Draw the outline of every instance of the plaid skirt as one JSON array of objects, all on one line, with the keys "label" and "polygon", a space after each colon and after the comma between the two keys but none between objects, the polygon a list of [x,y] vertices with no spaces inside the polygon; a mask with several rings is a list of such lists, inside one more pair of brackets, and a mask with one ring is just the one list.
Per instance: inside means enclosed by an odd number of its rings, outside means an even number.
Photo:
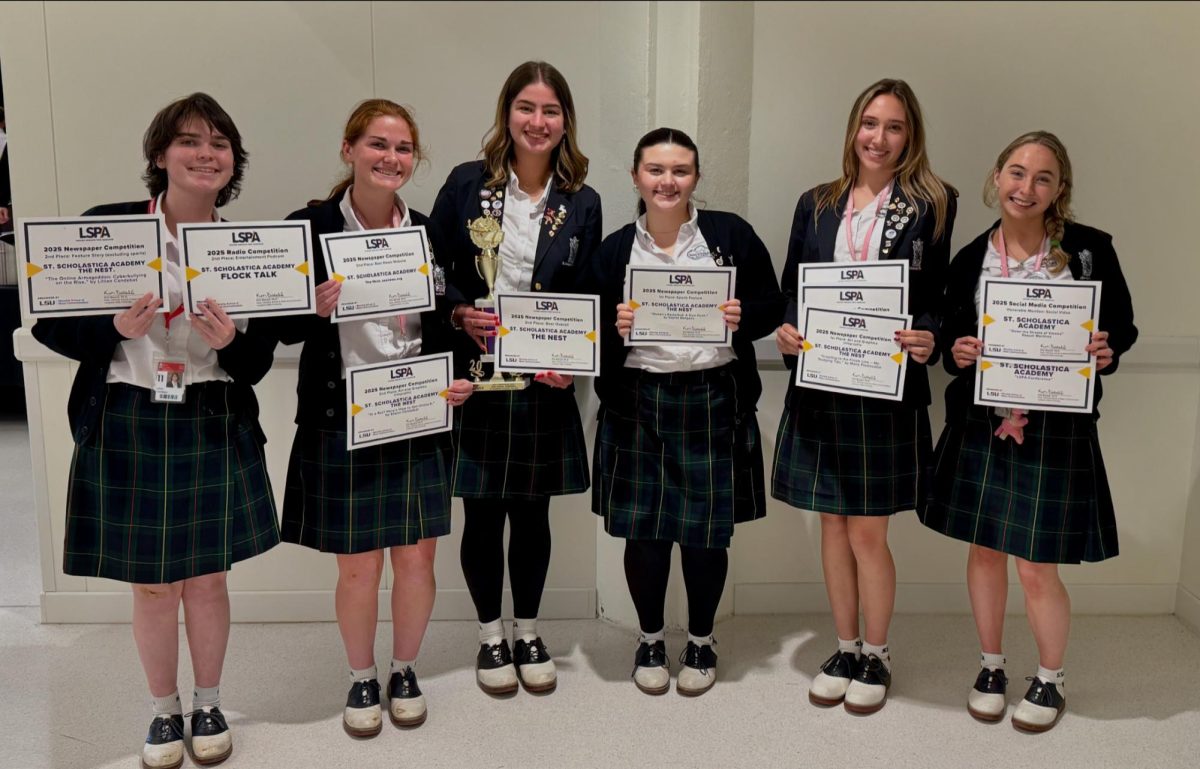
[{"label": "plaid skirt", "polygon": [[946,426],[936,448],[933,490],[922,520],[925,525],[948,536],[1036,562],[1067,563],[1104,560],[1119,554],[1114,508],[1093,416],[1041,411],[1029,412],[1022,445],[993,436],[1000,419],[990,408],[971,406],[964,419]]},{"label": "plaid skirt", "polygon": [[352,554],[417,543],[421,539],[444,536],[450,532],[451,508],[449,476],[452,450],[449,435],[442,433],[347,451],[345,430],[326,430],[304,425],[298,427],[289,462],[283,509],[282,538],[287,541],[325,552]]},{"label": "plaid skirt", "polygon": [[141,584],[169,583],[230,569],[233,563],[265,552],[280,541],[276,514],[264,456],[262,435],[257,425],[231,408],[230,388],[222,381],[188,386],[185,404],[152,404],[149,390],[122,384],[108,384],[99,426],[74,452],[69,478],[64,553],[64,573]]},{"label": "plaid skirt", "polygon": [[803,408],[794,411],[786,404],[779,427],[772,477],[772,496],[797,508],[841,515],[876,516],[923,508],[929,482],[932,439],[927,410],[896,402],[821,391],[806,391]]},{"label": "plaid skirt", "polygon": [[628,374],[619,386],[628,390],[625,401],[636,404],[633,416],[602,408],[594,451],[595,481],[592,492],[592,511],[604,518],[607,533],[627,539],[662,539],[694,547],[728,548],[735,524],[764,517],[766,512],[763,460],[757,421],[753,411],[739,412],[734,378],[727,368],[672,374]]},{"label": "plaid skirt", "polygon": [[587,491],[590,482],[585,439],[574,392],[533,383],[524,390],[507,392],[477,392],[455,411],[454,444],[453,496],[465,498],[499,498],[532,499]]}]

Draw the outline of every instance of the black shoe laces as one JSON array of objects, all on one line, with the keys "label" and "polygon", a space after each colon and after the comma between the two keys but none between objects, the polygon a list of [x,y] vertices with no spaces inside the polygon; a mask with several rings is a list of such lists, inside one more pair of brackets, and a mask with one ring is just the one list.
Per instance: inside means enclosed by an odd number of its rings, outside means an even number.
[{"label": "black shoe laces", "polygon": [[1046,707],[1057,708],[1060,697],[1055,686],[1047,683],[1036,676],[1029,676],[1024,679],[1033,684],[1025,697],[1026,700],[1034,704]]},{"label": "black shoe laces", "polygon": [[169,715],[157,715],[151,725],[151,733],[154,739],[149,741],[159,744],[163,744],[183,739],[183,732],[181,723],[177,723],[173,717]]},{"label": "black shoe laces", "polygon": [[[715,637],[710,645],[700,646],[690,641],[681,655],[679,659],[680,663],[687,666],[699,670],[700,674],[708,675],[709,664],[705,657],[712,657],[712,663],[715,664],[715,653],[711,648],[717,644]],[[707,655],[702,652],[706,647],[709,650]]]}]

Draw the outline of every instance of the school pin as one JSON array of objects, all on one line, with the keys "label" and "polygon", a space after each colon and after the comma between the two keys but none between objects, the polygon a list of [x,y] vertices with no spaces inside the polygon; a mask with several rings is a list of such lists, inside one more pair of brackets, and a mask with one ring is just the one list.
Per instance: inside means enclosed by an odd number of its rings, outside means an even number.
[{"label": "school pin", "polygon": [[900,220],[903,224],[909,222],[910,218],[908,215],[901,217]]},{"label": "school pin", "polygon": [[909,205],[906,209],[906,213],[910,216],[914,213],[915,208],[914,210],[913,206]]},{"label": "school pin", "polygon": [[900,220],[900,216],[896,214],[892,214],[889,221],[896,222]]},{"label": "school pin", "polygon": [[479,191],[479,195],[481,199],[488,200],[492,195],[492,191],[485,188]]},{"label": "school pin", "polygon": [[886,237],[890,239],[894,239],[898,232],[894,229],[888,229],[885,233]]}]

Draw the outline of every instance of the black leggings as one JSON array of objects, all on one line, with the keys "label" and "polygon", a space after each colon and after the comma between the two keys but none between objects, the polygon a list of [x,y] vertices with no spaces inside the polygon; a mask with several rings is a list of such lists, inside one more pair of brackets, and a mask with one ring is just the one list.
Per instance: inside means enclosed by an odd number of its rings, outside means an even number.
[{"label": "black leggings", "polygon": [[504,531],[506,518],[511,523],[508,555],[509,577],[516,618],[527,619],[537,618],[550,560],[551,540],[548,514],[550,498],[544,497],[535,500],[493,499],[464,499],[465,523],[461,542],[460,559],[466,581],[481,623],[491,622],[501,617],[504,570]]},{"label": "black leggings", "polygon": [[[624,566],[630,592],[637,611],[642,632],[655,633],[664,627],[664,609],[670,566],[672,542],[668,540],[627,540],[624,555]],[[724,548],[681,547],[682,568],[688,603],[688,631],[695,636],[707,636],[711,634],[719,601],[725,584],[728,568],[728,550]]]}]

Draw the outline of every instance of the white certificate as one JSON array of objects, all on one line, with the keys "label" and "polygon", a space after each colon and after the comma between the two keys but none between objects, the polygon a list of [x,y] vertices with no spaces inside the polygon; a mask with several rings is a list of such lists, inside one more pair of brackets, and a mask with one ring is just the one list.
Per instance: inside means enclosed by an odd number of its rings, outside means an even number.
[{"label": "white certificate", "polygon": [[837,284],[800,285],[798,293],[800,312],[809,307],[857,312],[891,314],[895,315],[904,314],[907,309],[907,286],[902,284],[886,285],[871,285],[849,283]]},{"label": "white certificate", "polygon": [[1090,363],[1085,365],[1052,361],[1021,361],[981,358],[976,368],[975,403],[979,405],[1022,408],[1028,410],[1058,411],[1088,413],[1092,412],[1095,380],[1094,364]]},{"label": "white certificate", "polygon": [[881,285],[891,284],[908,286],[909,266],[907,260],[879,260],[877,261],[801,263],[799,273],[799,281],[801,285],[822,285],[854,283]]},{"label": "white certificate", "polygon": [[448,431],[452,428],[452,414],[447,395],[453,376],[452,354],[440,353],[374,364],[350,367],[346,371],[347,419],[347,446],[348,450]]},{"label": "white certificate", "polygon": [[1085,350],[1097,325],[1102,284],[1097,281],[1052,281],[985,278],[981,282],[981,313],[978,332],[987,358],[1013,360],[1036,360],[1081,363],[1091,363],[1091,355]]},{"label": "white certificate", "polygon": [[584,376],[598,376],[600,363],[598,330],[600,306],[598,295],[560,295],[537,292],[496,294],[496,312],[499,317],[495,353],[495,369],[501,372],[522,373],[547,371]]},{"label": "white certificate", "polygon": [[179,224],[178,231],[187,289],[186,302],[191,312],[197,312],[197,303],[212,297],[230,317],[261,317],[312,313],[315,307],[312,269],[310,226],[308,221],[274,221],[270,222],[228,222]]},{"label": "white certificate", "polygon": [[635,312],[633,326],[627,339],[627,345],[658,345],[670,343],[703,344],[722,346],[730,346],[732,333],[725,324],[722,305],[734,296],[736,267],[689,267],[628,265],[625,279],[626,301]]},{"label": "white certificate", "polygon": [[1099,316],[1101,283],[1093,281],[1052,281],[984,278],[980,283],[981,314],[977,333],[985,348],[976,368],[974,402],[979,405],[1090,414],[1094,403],[1095,377],[1095,357],[1086,351]]},{"label": "white certificate", "polygon": [[332,323],[422,312],[434,309],[435,293],[427,234],[423,225],[403,228],[320,235],[327,273],[342,284],[338,303],[331,317]]},{"label": "white certificate", "polygon": [[908,355],[895,340],[896,331],[910,329],[911,319],[910,315],[857,313],[808,307],[800,318],[800,331],[804,339],[798,361],[796,385],[808,388],[890,400],[902,400]]},{"label": "white certificate", "polygon": [[[67,317],[118,313],[128,308],[148,292],[158,298],[166,297],[163,268],[165,222],[161,214],[97,217],[50,217],[22,218],[18,223],[22,259],[24,263],[21,305],[26,317]],[[167,312],[166,301],[159,312]]]}]

